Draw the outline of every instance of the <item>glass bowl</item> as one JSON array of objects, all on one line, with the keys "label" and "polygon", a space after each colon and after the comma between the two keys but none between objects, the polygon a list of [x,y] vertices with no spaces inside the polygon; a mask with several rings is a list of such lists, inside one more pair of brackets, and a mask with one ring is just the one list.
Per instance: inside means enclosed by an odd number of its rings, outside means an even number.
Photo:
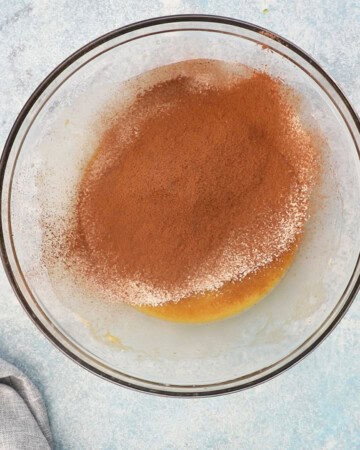
[{"label": "glass bowl", "polygon": [[[211,16],[186,15],[152,19],[118,29],[90,43],[69,57],[44,80],[27,102],[16,121],[6,143],[1,163],[1,252],[6,272],[21,303],[37,326],[57,347],[83,367],[115,383],[147,392],[173,396],[205,396],[228,393],[254,386],[279,374],[300,360],[318,345],[337,324],[354,298],[359,287],[360,209],[359,121],[349,103],[334,81],[303,51],[281,37],[254,25],[233,19]],[[171,323],[147,316],[126,305],[111,307],[85,295],[67,278],[47,270],[42,261],[42,221],[44,214],[56,217],[64,212],[84,166],[96,147],[96,140],[89,131],[95,117],[110,100],[122,82],[158,66],[192,58],[204,58],[238,62],[280,77],[301,95],[301,119],[320,130],[326,141],[324,145],[324,174],[311,219],[307,225],[303,242],[293,264],[280,284],[261,302],[239,315],[223,321],[199,325]]]}]

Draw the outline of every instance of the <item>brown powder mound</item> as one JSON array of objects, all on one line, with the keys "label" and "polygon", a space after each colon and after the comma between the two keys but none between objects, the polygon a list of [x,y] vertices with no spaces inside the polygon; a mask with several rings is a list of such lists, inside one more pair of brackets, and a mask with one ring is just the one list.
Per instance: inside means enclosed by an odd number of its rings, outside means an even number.
[{"label": "brown powder mound", "polygon": [[[196,61],[177,64],[179,75],[157,83],[137,96],[125,110],[119,109],[104,133],[97,151],[88,165],[79,186],[74,214],[66,233],[67,244],[66,257],[76,262],[76,271],[101,288],[117,291],[120,299],[127,302],[155,304],[220,287],[225,281],[238,280],[269,263],[284,252],[301,232],[308,215],[308,204],[317,169],[317,153],[310,134],[302,129],[296,114],[294,99],[280,81],[262,72],[253,72],[248,76],[230,76],[220,64],[213,61]],[[203,76],[195,76],[199,65],[216,83]],[[168,68],[156,69],[160,73]]]}]

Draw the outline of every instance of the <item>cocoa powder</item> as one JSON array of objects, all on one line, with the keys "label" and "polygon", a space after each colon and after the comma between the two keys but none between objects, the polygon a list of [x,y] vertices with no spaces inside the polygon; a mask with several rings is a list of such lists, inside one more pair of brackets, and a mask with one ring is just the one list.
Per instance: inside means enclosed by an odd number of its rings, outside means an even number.
[{"label": "cocoa powder", "polygon": [[136,81],[140,92],[126,108],[119,105],[111,120],[103,122],[104,132],[96,152],[84,171],[78,190],[72,218],[66,230],[65,256],[75,271],[96,286],[114,293],[119,300],[139,304],[158,304],[171,300],[175,301],[194,293],[221,287],[225,282],[239,280],[280,256],[298,237],[308,216],[309,198],[315,182],[318,163],[318,152],[311,134],[303,128],[298,118],[295,97],[280,81],[263,72],[253,72],[245,68],[239,75],[239,66],[224,65],[215,61],[200,60],[186,62],[158,69],[151,74],[152,85],[141,86],[141,76]]}]

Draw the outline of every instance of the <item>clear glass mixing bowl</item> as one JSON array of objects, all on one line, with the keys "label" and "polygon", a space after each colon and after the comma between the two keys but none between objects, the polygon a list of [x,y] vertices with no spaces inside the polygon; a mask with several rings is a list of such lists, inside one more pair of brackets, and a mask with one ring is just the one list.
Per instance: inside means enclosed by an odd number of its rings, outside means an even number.
[{"label": "clear glass mixing bowl", "polygon": [[[354,298],[359,287],[360,209],[359,121],[349,103],[336,84],[310,57],[290,42],[257,26],[227,18],[191,15],[158,18],[134,24],[114,31],[90,43],[68,58],[45,79],[27,102],[16,121],[7,141],[1,162],[1,249],[4,265],[11,283],[20,301],[38,327],[57,347],[83,367],[113,382],[147,392],[176,396],[202,396],[227,393],[256,385],[280,373],[304,357],[322,341],[340,320]],[[242,314],[221,322],[199,325],[175,324],[149,317],[127,306],[106,307],[92,298],[88,298],[68,279],[49,272],[41,261],[42,221],[44,215],[61,216],[73,192],[81,170],[97,144],[89,132],[92,122],[123,81],[159,66],[191,58],[205,58],[239,62],[254,68],[264,68],[294,88],[301,95],[301,114],[304,121],[316,126],[326,138],[324,153],[324,179],[300,250],[293,265],[279,285],[262,301]]]}]

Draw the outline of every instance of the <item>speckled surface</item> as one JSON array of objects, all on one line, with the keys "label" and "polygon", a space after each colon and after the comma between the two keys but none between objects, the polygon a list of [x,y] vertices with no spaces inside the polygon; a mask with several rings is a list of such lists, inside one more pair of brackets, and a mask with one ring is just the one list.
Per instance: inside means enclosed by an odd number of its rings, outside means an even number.
[{"label": "speckled surface", "polygon": [[[47,405],[57,449],[252,449],[299,449],[348,450],[360,448],[360,407],[357,395],[360,391],[359,301],[355,301],[349,312],[329,338],[314,352],[298,365],[270,382],[248,391],[223,397],[209,399],[179,400],[153,397],[123,389],[100,379],[80,368],[51,345],[34,326],[16,299],[1,267],[0,272],[0,356],[17,365],[31,378],[42,392]],[[208,13],[230,16],[259,24],[281,34],[296,43],[313,56],[339,83],[356,109],[360,112],[360,0],[278,0],[268,1],[246,0],[144,0],[140,1],[108,0],[101,1],[89,0],[38,0],[16,1],[0,0],[0,44],[1,78],[0,139],[3,144],[15,118],[27,98],[49,71],[79,47],[102,34],[128,23],[159,15],[181,13]]]}]

